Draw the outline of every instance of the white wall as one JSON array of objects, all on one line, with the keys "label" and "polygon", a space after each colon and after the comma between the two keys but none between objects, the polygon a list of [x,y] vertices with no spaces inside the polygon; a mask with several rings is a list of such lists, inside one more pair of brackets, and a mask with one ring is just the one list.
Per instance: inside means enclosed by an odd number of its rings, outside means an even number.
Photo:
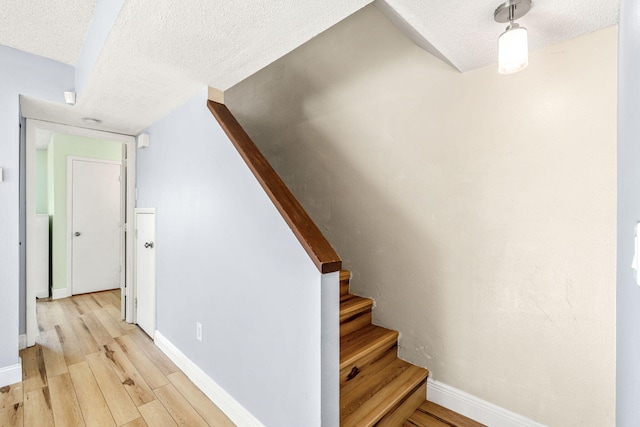
[{"label": "white wall", "polygon": [[[150,147],[137,152],[138,207],[157,207],[157,330],[266,426],[319,426],[321,418],[321,364],[328,364],[321,357],[321,275],[206,107],[207,90],[204,90],[150,128]],[[203,324],[203,343],[197,342],[195,333],[197,320]],[[336,300],[337,307],[338,280],[335,276]],[[336,335],[338,318],[336,313],[335,322]]]},{"label": "white wall", "polygon": [[640,324],[640,287],[635,283],[631,266],[631,261],[634,251],[634,226],[640,219],[640,130],[640,52],[640,0],[622,0],[621,5],[619,31],[618,108],[618,198],[617,285],[617,410],[616,419],[618,427],[632,427],[637,425],[640,418],[640,344],[638,328]]},{"label": "white wall", "polygon": [[0,46],[0,136],[0,168],[3,168],[3,180],[0,184],[0,344],[0,369],[18,363],[19,283],[19,95],[21,94],[49,100],[63,102],[63,91],[73,87],[74,74],[71,66],[42,58],[2,46]]},{"label": "white wall", "polygon": [[611,28],[532,53],[529,68],[513,76],[498,75],[495,65],[462,75],[414,45],[374,8],[369,6],[225,93],[226,103],[327,236],[354,275],[352,290],[375,299],[374,322],[401,332],[400,357],[431,370],[433,378],[539,422],[555,426],[614,426],[615,378],[616,29]]}]

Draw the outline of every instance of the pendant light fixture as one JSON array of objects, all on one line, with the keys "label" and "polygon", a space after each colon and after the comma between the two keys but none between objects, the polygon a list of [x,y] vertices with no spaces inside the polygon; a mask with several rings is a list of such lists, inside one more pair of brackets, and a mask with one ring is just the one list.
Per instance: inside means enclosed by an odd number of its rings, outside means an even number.
[{"label": "pendant light fixture", "polygon": [[532,5],[531,0],[508,0],[497,8],[494,13],[494,20],[499,23],[509,23],[504,33],[500,35],[498,43],[498,72],[502,74],[510,74],[523,70],[528,64],[528,47],[527,32],[526,28],[520,26],[513,21],[522,17],[530,10]]}]

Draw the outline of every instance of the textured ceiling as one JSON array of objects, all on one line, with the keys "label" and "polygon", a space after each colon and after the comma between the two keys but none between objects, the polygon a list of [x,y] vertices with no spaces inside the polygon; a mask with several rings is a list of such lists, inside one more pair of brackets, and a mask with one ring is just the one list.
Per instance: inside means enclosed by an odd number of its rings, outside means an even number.
[{"label": "textured ceiling", "polygon": [[[412,29],[437,50],[436,55],[443,56],[449,63],[462,72],[470,71],[497,62],[497,38],[504,31],[506,24],[495,23],[492,12],[505,0],[466,0],[455,2],[439,0],[378,0],[378,6],[386,15],[390,9],[405,22],[405,33],[408,27]],[[533,50],[559,43],[565,40],[617,24],[619,0],[571,0],[555,1],[533,0],[533,6],[529,13],[516,22],[528,29],[529,41],[529,49]]]},{"label": "textured ceiling", "polygon": [[0,44],[69,64],[74,65],[78,59],[96,4],[96,0],[1,0],[0,5]]},{"label": "textured ceiling", "polygon": [[[216,0],[177,1],[173,0],[126,0],[120,11],[75,106],[71,107],[24,97],[23,113],[29,117],[83,126],[82,117],[94,117],[103,121],[99,129],[136,134],[186,100],[196,91],[208,85],[222,90],[226,90],[368,4],[372,0],[301,0],[294,2],[283,0]],[[415,42],[461,71],[468,71],[496,62],[496,40],[505,27],[493,21],[493,12],[499,3],[492,0],[465,0],[455,3],[445,0],[377,0],[376,5]],[[73,64],[77,59],[95,7],[95,0],[18,1],[2,0],[0,20],[0,43],[36,54]],[[532,50],[616,24],[620,0],[564,0],[560,2],[534,0],[532,11],[518,22],[529,28],[530,46]]]},{"label": "textured ceiling", "polygon": [[[368,4],[371,0],[278,1],[196,0],[181,2],[170,0],[125,1],[100,55],[74,108],[75,113],[66,121],[77,125],[77,116],[95,117],[103,121],[102,129],[111,129],[127,133],[137,133],[193,95],[195,91],[208,85],[224,90],[254,73]],[[53,104],[44,103],[27,111],[38,111],[40,119],[51,120]]]}]

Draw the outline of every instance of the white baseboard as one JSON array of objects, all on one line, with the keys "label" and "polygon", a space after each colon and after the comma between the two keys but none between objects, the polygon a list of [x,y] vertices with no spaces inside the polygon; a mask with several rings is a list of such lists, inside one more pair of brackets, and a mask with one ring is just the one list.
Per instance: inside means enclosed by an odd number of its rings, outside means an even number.
[{"label": "white baseboard", "polygon": [[27,339],[26,334],[20,334],[19,337],[19,349],[21,350],[26,348],[27,346]]},{"label": "white baseboard", "polygon": [[37,293],[36,294],[36,298],[40,299],[44,298],[48,298],[49,296],[49,291],[47,290],[45,291],[41,291]]},{"label": "white baseboard", "polygon": [[488,426],[493,427],[545,427],[544,425],[512,412],[458,389],[429,378],[427,385],[427,394],[428,400]]},{"label": "white baseboard", "polygon": [[52,289],[52,299],[58,299],[70,297],[71,295],[70,289],[67,287],[64,288]]},{"label": "white baseboard", "polygon": [[221,387],[200,368],[158,331],[155,331],[154,340],[157,347],[167,355],[207,397],[213,401],[236,425],[243,427],[263,427],[265,426]]},{"label": "white baseboard", "polygon": [[0,387],[2,387],[20,382],[22,381],[22,370],[21,361],[18,364],[12,365],[6,367],[0,368]]}]

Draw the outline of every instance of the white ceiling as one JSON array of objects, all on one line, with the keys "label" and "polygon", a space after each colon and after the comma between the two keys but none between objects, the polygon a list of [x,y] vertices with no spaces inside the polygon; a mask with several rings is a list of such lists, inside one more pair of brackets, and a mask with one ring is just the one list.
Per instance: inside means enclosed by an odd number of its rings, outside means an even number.
[{"label": "white ceiling", "polygon": [[96,0],[2,0],[0,4],[0,45],[14,48],[69,64],[75,65],[81,50],[96,4]]},{"label": "white ceiling", "polygon": [[[451,64],[463,73],[497,62],[497,39],[507,25],[495,22],[493,18],[494,10],[505,0],[463,0],[455,2],[444,0],[380,0],[379,8],[384,11],[390,8],[427,41]],[[530,50],[534,50],[617,24],[619,0],[570,0],[554,1],[534,0],[530,12],[516,22],[528,29],[529,43]]]},{"label": "white ceiling", "polygon": [[[138,0],[125,1],[76,105],[72,107],[25,98],[22,107],[26,116],[84,126],[81,117],[96,117],[103,121],[99,129],[136,134],[183,102],[206,85],[226,90],[368,4],[372,0],[311,0],[285,1],[194,0],[181,2],[173,0]],[[504,29],[504,24],[494,23],[493,12],[498,5],[494,0],[465,0],[454,3],[448,0],[377,0],[377,7],[418,44],[464,72],[495,62],[497,37]],[[0,44],[72,64],[77,60],[97,0],[28,0],[3,0],[0,15]],[[534,1],[533,9],[518,22],[529,29],[530,49],[536,49],[612,25],[617,22],[619,0],[590,0]]]}]

